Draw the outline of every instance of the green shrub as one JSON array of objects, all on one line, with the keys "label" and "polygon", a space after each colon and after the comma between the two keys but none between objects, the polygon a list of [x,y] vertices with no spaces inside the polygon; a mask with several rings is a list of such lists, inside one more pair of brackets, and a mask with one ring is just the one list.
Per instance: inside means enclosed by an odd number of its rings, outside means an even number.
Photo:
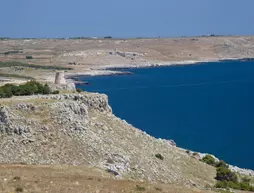
[{"label": "green shrub", "polygon": [[247,178],[248,177],[243,177],[242,180],[242,182],[250,183],[251,179]]},{"label": "green shrub", "polygon": [[39,94],[51,94],[51,92],[49,86],[46,84],[44,85],[38,82],[34,81],[30,81],[25,84],[17,86],[12,84],[7,84],[1,87],[0,88],[0,98],[9,98],[13,96],[21,96]]},{"label": "green shrub", "polygon": [[33,57],[31,56],[26,56],[26,59],[33,59]]},{"label": "green shrub", "polygon": [[156,154],[155,157],[161,160],[164,160],[164,157],[160,154]]},{"label": "green shrub", "polygon": [[51,93],[53,94],[59,94],[61,92],[58,90],[56,90]]},{"label": "green shrub", "polygon": [[216,185],[214,186],[217,188],[227,189],[228,187],[228,183],[225,181],[217,181]]},{"label": "green shrub", "polygon": [[209,155],[205,155],[207,156],[203,157],[201,161],[203,161],[203,162],[208,164],[209,165],[215,166],[216,162],[213,156]]},{"label": "green shrub", "polygon": [[83,92],[82,91],[82,89],[78,88],[75,90],[79,93]]},{"label": "green shrub", "polygon": [[228,165],[223,161],[221,160],[214,165],[218,168],[219,167],[223,167],[228,168]]},{"label": "green shrub", "polygon": [[46,94],[50,94],[51,92],[49,87],[46,83],[43,88],[43,92],[41,93]]},{"label": "green shrub", "polygon": [[221,181],[226,181],[237,182],[237,175],[229,169],[224,167],[220,167],[218,168],[217,169],[216,180]]},{"label": "green shrub", "polygon": [[196,152],[195,152],[191,155],[196,156],[199,154]]},{"label": "green shrub", "polygon": [[67,68],[59,66],[47,66],[37,65],[24,63],[20,62],[12,61],[8,61],[4,62],[0,61],[0,67],[11,67],[18,66],[30,68],[39,69],[46,69],[61,70],[72,70],[72,68]]},{"label": "green shrub", "polygon": [[217,188],[221,188],[226,189],[230,188],[238,190],[250,191],[254,191],[254,187],[250,185],[250,179],[249,179],[245,177],[241,179],[241,182],[239,182],[238,178],[235,172],[232,172],[229,168],[227,164],[223,161],[220,161],[214,165],[217,167],[216,181],[217,180],[218,180],[215,186]]},{"label": "green shrub", "polygon": [[243,182],[237,183],[239,182],[225,181],[218,181],[215,186],[217,188],[229,189],[228,188],[239,190],[250,191],[254,191],[254,187],[252,187],[249,183]]},{"label": "green shrub", "polygon": [[[34,80],[34,78],[32,77],[26,76],[15,74],[4,73],[0,73],[0,77],[15,78],[21,79]],[[0,63],[1,65],[1,61]]]}]

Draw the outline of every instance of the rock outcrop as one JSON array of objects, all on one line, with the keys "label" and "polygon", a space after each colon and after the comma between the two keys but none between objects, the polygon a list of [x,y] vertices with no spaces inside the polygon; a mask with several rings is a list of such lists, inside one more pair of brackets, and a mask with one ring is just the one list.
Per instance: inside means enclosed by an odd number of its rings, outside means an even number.
[{"label": "rock outcrop", "polygon": [[[77,165],[88,164],[94,167],[101,168],[113,174],[118,178],[141,180],[148,180],[154,182],[175,183],[193,186],[193,184],[202,186],[214,184],[215,169],[199,161],[188,154],[184,150],[177,147],[173,141],[153,138],[144,132],[135,128],[131,125],[115,116],[108,104],[108,100],[106,95],[91,93],[83,93],[81,94],[70,94],[17,97],[1,100],[0,109],[0,134],[1,138],[0,143],[0,163],[7,163],[46,164],[64,164]],[[161,154],[164,159],[159,159],[154,155]]]}]

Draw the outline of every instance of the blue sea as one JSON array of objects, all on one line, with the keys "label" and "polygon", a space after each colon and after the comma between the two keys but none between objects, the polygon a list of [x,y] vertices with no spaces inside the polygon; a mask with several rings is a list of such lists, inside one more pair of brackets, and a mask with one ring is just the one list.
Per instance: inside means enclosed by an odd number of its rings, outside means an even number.
[{"label": "blue sea", "polygon": [[175,66],[165,67],[132,69],[128,69],[133,75],[91,77],[81,77],[79,80],[88,81],[91,85],[76,85],[80,88],[87,91],[103,93],[107,94],[114,114],[140,129],[157,138],[173,139],[177,144],[180,147],[200,152],[210,153],[231,164],[246,168],[254,169],[254,65],[254,61],[223,61],[221,62],[204,63],[193,65]]}]

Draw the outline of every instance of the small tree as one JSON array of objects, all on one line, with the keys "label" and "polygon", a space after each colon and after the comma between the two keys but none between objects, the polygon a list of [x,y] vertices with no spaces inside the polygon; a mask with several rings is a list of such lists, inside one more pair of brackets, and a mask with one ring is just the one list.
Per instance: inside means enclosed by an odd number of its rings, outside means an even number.
[{"label": "small tree", "polygon": [[83,91],[79,88],[78,88],[75,90],[79,93],[81,93]]},{"label": "small tree", "polygon": [[210,155],[206,155],[206,156],[202,158],[202,161],[208,164],[209,165],[210,165],[214,166],[216,162],[214,157]]},{"label": "small tree", "polygon": [[237,183],[237,175],[233,172],[227,168],[223,167],[218,167],[220,168],[217,168],[216,180],[223,181],[230,181],[236,183]]},{"label": "small tree", "polygon": [[26,56],[26,59],[33,59],[33,57],[31,56]]},{"label": "small tree", "polygon": [[49,87],[48,84],[45,84],[43,88],[43,94],[50,94],[51,92]]},{"label": "small tree", "polygon": [[222,160],[219,161],[219,162],[214,165],[218,168],[219,167],[223,167],[228,168],[228,165]]},{"label": "small tree", "polygon": [[156,154],[155,157],[161,160],[164,160],[164,157],[160,154]]}]

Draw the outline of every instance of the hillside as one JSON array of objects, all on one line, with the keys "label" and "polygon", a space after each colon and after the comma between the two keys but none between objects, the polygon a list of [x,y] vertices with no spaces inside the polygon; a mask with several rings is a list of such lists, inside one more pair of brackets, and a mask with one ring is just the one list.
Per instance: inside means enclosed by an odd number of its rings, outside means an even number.
[{"label": "hillside", "polygon": [[[156,139],[137,129],[112,114],[112,110],[108,105],[107,96],[93,93],[86,93],[82,94],[74,94],[24,97],[15,97],[11,99],[2,99],[0,107],[0,125],[1,137],[0,146],[1,150],[0,155],[0,163],[7,163],[38,164],[44,165],[49,164],[86,165],[107,171],[119,179],[124,179],[162,183],[178,184],[191,187],[193,186],[200,187],[210,186],[214,185],[215,170],[216,169],[201,162],[187,153],[186,151],[175,146],[173,142],[168,140]],[[159,159],[155,154],[161,154],[164,159]]]},{"label": "hillside", "polygon": [[[169,38],[165,39],[161,38],[153,39],[18,39],[0,40],[0,61],[4,62],[9,61],[15,61],[44,66],[59,66],[74,69],[69,71],[70,74],[100,74],[105,72],[97,71],[109,67],[132,67],[149,66],[191,63],[199,61],[211,61],[225,59],[254,58],[254,37],[248,36],[243,37],[201,37],[179,38]],[[5,74],[16,74],[24,76],[33,77],[40,80],[48,81],[52,81],[52,77],[54,69],[34,69],[23,66],[21,67],[0,68],[0,73]]]},{"label": "hillside", "polygon": [[0,164],[0,171],[1,180],[0,187],[0,192],[4,193],[8,193],[17,191],[39,193],[45,192],[52,193],[71,193],[69,192],[78,193],[109,193],[113,192],[134,193],[140,192],[147,193],[155,192],[168,193],[194,193],[213,192],[208,190],[201,190],[194,187],[190,188],[174,184],[166,184],[142,182],[126,180],[117,180],[102,170],[92,168],[88,166],[80,166],[52,165],[45,166],[25,165],[8,165]]}]

